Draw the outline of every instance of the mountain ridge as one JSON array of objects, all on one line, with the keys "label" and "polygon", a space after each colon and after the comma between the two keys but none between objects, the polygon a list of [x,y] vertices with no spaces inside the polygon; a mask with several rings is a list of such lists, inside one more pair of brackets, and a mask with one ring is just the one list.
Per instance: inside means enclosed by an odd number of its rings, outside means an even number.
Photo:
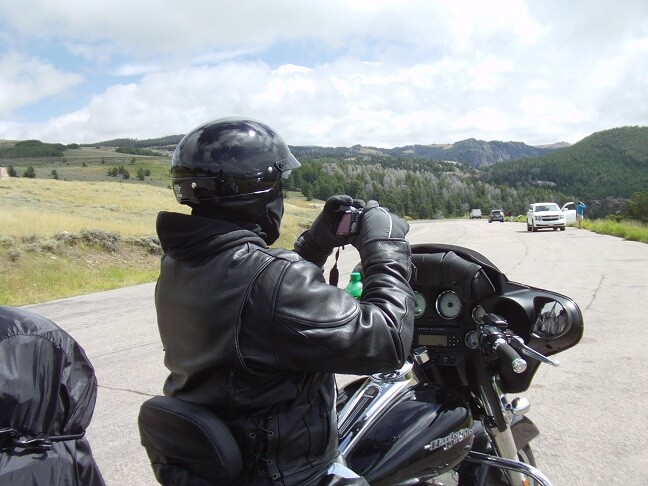
[{"label": "mountain ridge", "polygon": [[[460,162],[479,168],[495,163],[514,159],[537,157],[565,147],[565,142],[559,142],[547,146],[539,147],[528,145],[523,142],[510,141],[506,142],[494,140],[486,141],[473,138],[469,138],[464,140],[448,144],[414,144],[391,148],[381,148],[357,144],[350,147],[339,146],[297,145],[288,145],[296,156],[311,155],[351,158],[365,155],[397,157],[418,157],[442,161]],[[126,147],[170,150],[180,141],[183,135],[173,135],[159,138],[139,140],[135,139],[116,139],[83,145],[88,146]]]}]

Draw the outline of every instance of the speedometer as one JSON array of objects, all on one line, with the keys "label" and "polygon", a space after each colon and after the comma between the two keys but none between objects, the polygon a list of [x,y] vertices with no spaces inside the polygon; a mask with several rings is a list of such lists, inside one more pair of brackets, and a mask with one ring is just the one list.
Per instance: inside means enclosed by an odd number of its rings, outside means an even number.
[{"label": "speedometer", "polygon": [[443,318],[449,320],[456,318],[461,313],[462,305],[460,298],[453,290],[447,290],[440,293],[436,301],[436,309],[439,315]]}]

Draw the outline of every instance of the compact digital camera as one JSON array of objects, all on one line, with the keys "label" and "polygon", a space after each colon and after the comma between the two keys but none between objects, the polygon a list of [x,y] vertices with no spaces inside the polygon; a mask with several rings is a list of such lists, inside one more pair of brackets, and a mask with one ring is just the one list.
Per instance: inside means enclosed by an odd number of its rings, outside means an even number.
[{"label": "compact digital camera", "polygon": [[338,210],[340,214],[339,222],[338,222],[336,230],[336,235],[341,236],[353,236],[357,234],[359,230],[361,217],[364,210],[351,206],[341,206]]}]

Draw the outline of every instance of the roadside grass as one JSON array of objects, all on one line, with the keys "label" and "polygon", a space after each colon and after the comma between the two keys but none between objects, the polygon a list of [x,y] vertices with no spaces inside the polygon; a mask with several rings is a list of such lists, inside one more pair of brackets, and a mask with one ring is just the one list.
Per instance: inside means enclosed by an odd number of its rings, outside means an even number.
[{"label": "roadside grass", "polygon": [[[583,222],[583,228],[596,233],[609,235],[622,238],[627,240],[648,243],[648,225],[638,221],[626,220],[616,221],[612,219],[599,219],[593,220],[585,219]],[[526,225],[526,217],[522,215],[515,217],[515,221]],[[571,224],[572,228],[577,225]]]},{"label": "roadside grass", "polygon": [[584,228],[597,233],[602,234],[610,235],[626,239],[627,240],[648,243],[648,225],[637,221],[622,221],[618,222],[610,219],[601,219],[599,220],[586,220],[582,223]]},{"label": "roadside grass", "polygon": [[125,244],[112,252],[83,243],[70,247],[64,244],[54,247],[46,240],[33,237],[31,243],[25,244],[15,240],[8,250],[4,243],[0,249],[0,305],[10,305],[17,306],[36,303],[98,291],[107,290],[154,281],[157,276],[160,256],[143,248]]},{"label": "roadside grass", "polygon": [[[0,305],[25,305],[61,298],[155,281],[158,275],[161,251],[155,230],[156,215],[160,210],[187,213],[191,210],[186,206],[177,204],[171,189],[145,184],[122,184],[114,182],[88,182],[45,179],[11,178],[0,180]],[[321,209],[322,201],[307,201],[298,193],[289,193],[285,201],[286,214],[283,220],[281,239],[273,245],[291,248],[296,236],[306,229]]]}]

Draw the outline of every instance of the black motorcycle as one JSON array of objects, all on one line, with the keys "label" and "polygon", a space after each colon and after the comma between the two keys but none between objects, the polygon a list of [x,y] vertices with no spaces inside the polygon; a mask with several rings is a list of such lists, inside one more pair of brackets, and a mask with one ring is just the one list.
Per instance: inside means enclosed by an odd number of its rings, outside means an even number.
[{"label": "black motorcycle", "polygon": [[[400,370],[359,378],[340,389],[338,394],[339,450],[350,468],[365,477],[372,486],[415,485],[478,485],[551,486],[550,481],[536,468],[530,442],[540,431],[525,415],[531,405],[522,397],[509,400],[508,395],[527,390],[540,363],[559,364],[548,357],[578,344],[583,332],[583,319],[576,302],[563,295],[512,282],[482,255],[466,248],[447,245],[412,245],[412,262],[415,270],[410,281],[416,297],[414,341],[409,359]],[[142,405],[139,419],[141,436],[159,480],[164,483],[164,465],[180,448],[185,467],[212,484],[226,484],[238,475],[242,462],[236,443],[222,422],[204,410],[168,397],[154,397]],[[187,461],[186,445],[190,441],[199,457],[190,465]]]}]

